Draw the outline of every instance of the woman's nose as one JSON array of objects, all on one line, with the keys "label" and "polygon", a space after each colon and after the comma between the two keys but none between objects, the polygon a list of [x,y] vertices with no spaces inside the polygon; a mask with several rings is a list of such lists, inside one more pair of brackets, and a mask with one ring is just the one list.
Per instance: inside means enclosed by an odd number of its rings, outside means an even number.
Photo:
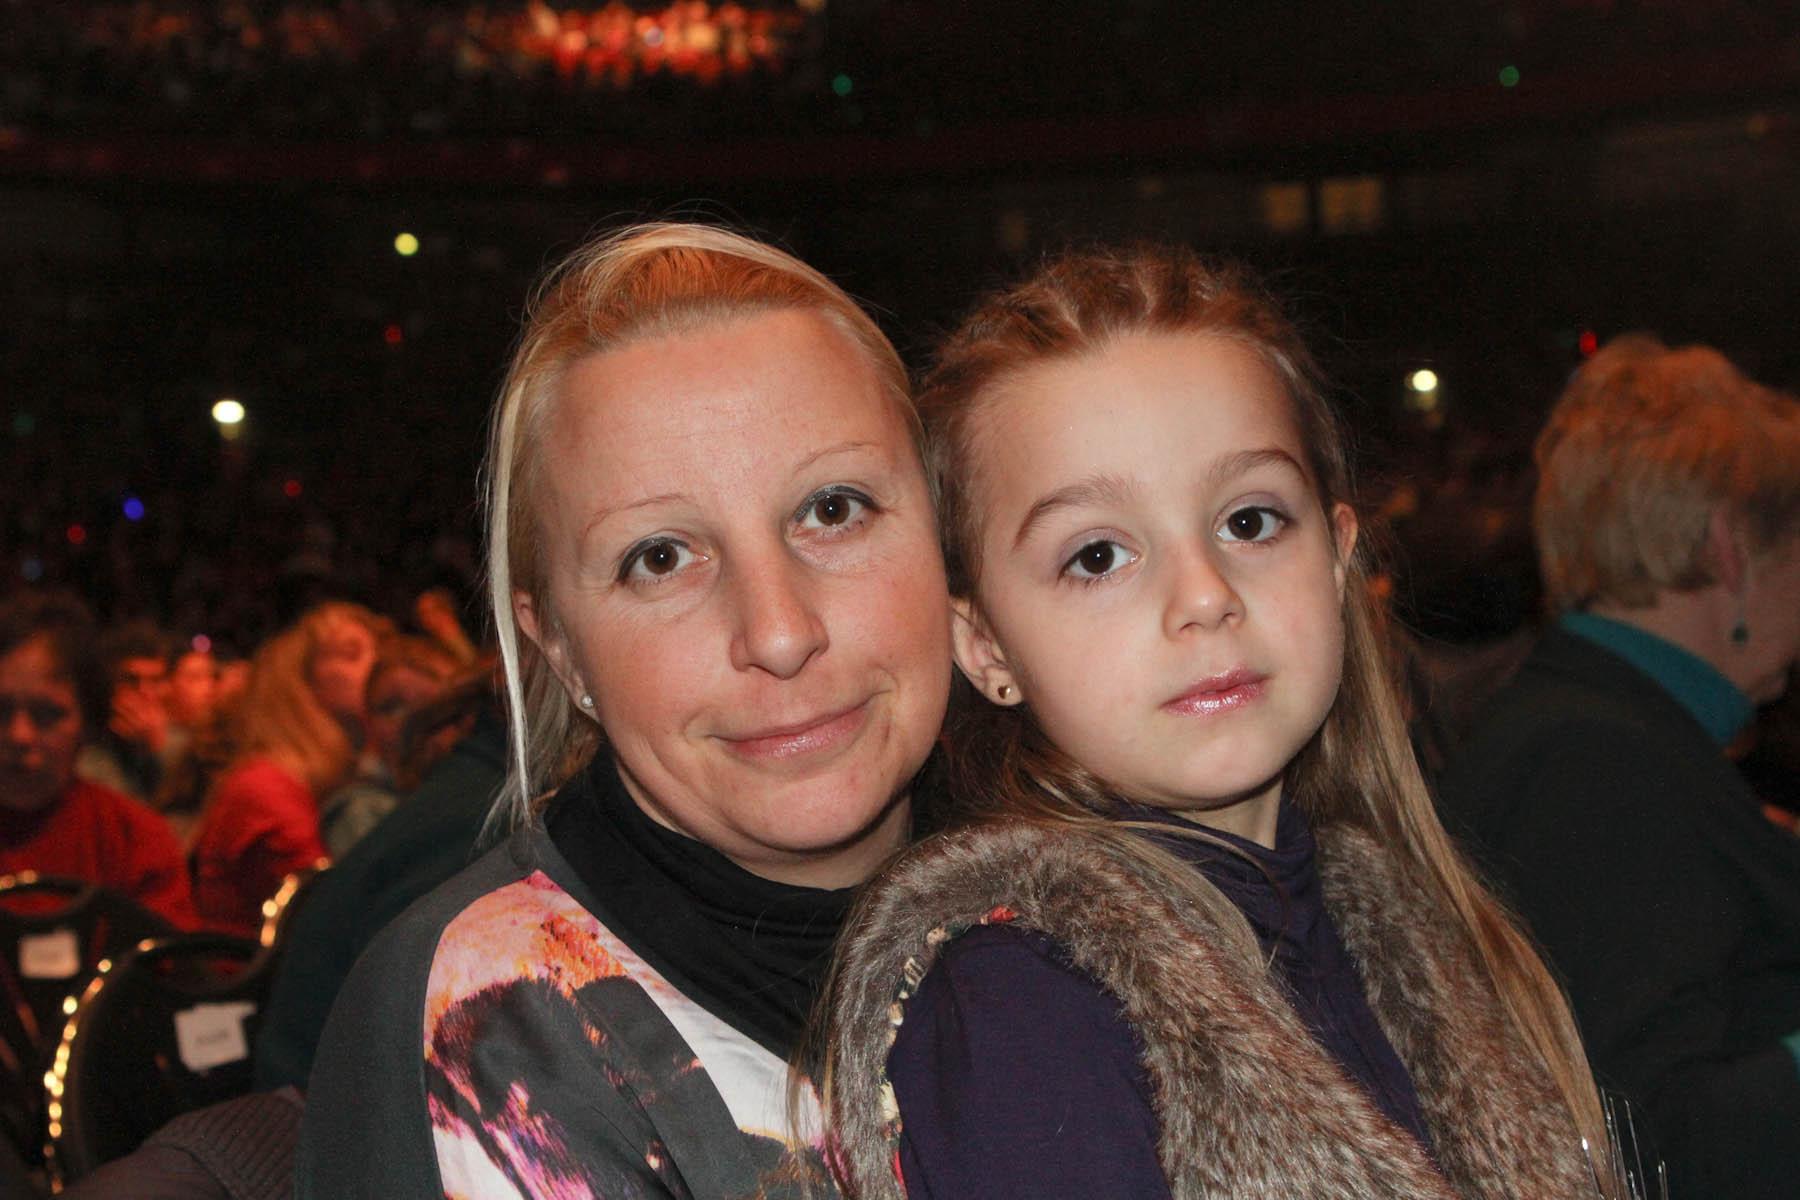
[{"label": "woman's nose", "polygon": [[786,555],[773,555],[744,565],[734,582],[735,626],[731,647],[732,663],[739,670],[759,669],[782,679],[794,677],[812,657],[828,645],[828,633],[805,569]]},{"label": "woman's nose", "polygon": [[1243,613],[1242,601],[1225,571],[1208,547],[1197,546],[1178,550],[1165,558],[1167,578],[1164,622],[1165,634],[1174,638],[1190,628],[1214,628]]}]

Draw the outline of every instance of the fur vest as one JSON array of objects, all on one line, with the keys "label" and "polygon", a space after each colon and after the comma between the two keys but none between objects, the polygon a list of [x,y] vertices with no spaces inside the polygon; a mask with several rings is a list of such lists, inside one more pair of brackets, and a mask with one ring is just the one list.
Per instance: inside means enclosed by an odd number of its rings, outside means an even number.
[{"label": "fur vest", "polygon": [[1207,886],[1203,904],[1181,900],[1166,880],[1101,839],[1073,830],[1017,824],[946,835],[923,843],[883,876],[841,946],[842,964],[831,998],[837,1057],[829,1094],[844,1168],[860,1200],[899,1198],[893,1167],[898,1120],[884,1065],[905,1002],[948,938],[1003,908],[1021,925],[1044,932],[1119,999],[1139,1038],[1160,1128],[1159,1156],[1175,1199],[1235,1197],[1429,1198],[1590,1197],[1598,1194],[1578,1135],[1553,1085],[1511,1028],[1471,944],[1400,862],[1364,833],[1333,825],[1315,831],[1324,900],[1360,972],[1372,1010],[1412,1077],[1434,1144],[1436,1163],[1322,1050],[1278,990],[1249,924],[1226,897]]}]

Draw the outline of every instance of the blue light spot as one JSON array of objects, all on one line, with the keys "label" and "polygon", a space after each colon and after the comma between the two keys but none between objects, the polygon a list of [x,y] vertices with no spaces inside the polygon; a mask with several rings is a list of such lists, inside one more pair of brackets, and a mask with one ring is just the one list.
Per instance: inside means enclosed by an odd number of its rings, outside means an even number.
[{"label": "blue light spot", "polygon": [[141,520],[145,512],[145,508],[140,499],[135,496],[127,496],[123,505],[124,515],[133,522]]},{"label": "blue light spot", "polygon": [[31,557],[24,560],[20,568],[20,574],[26,582],[35,583],[41,580],[44,571],[42,562],[37,558]]}]

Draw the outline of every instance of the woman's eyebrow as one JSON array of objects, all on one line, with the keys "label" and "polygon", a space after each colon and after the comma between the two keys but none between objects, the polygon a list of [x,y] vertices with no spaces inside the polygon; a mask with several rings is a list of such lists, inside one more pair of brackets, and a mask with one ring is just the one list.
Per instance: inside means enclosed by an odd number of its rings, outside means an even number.
[{"label": "woman's eyebrow", "polygon": [[799,474],[823,459],[836,455],[868,450],[880,450],[879,444],[866,441],[847,441],[822,448],[796,463],[794,473]]},{"label": "woman's eyebrow", "polygon": [[[641,498],[601,509],[593,513],[583,527],[582,535],[584,539],[596,528],[612,517],[634,511],[688,500],[686,493],[670,492]],[[824,447],[807,456],[796,464],[793,474],[799,474],[820,461],[833,456],[867,450],[880,450],[878,443],[852,440]]]},{"label": "woman's eyebrow", "polygon": [[594,530],[608,520],[623,513],[685,500],[686,496],[682,493],[671,492],[647,497],[621,504],[600,509],[583,525],[580,536],[583,541],[592,534]]},{"label": "woman's eyebrow", "polygon": [[1133,489],[1127,481],[1112,475],[1100,475],[1089,477],[1053,490],[1036,501],[1026,513],[1015,534],[1013,549],[1019,549],[1035,526],[1060,509],[1119,502],[1129,497]]}]

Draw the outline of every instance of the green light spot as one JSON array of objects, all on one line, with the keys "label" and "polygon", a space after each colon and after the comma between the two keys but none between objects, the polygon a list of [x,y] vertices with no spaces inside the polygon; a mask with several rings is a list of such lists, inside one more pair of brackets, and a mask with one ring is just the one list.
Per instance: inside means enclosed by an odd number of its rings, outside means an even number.
[{"label": "green light spot", "polygon": [[1516,86],[1520,79],[1520,71],[1514,66],[1509,65],[1502,68],[1499,74],[1499,80],[1502,86],[1508,88]]},{"label": "green light spot", "polygon": [[13,418],[12,427],[15,436],[21,438],[29,437],[35,432],[36,422],[33,414],[23,411],[16,411]]},{"label": "green light spot", "polygon": [[835,94],[840,97],[846,97],[850,95],[854,86],[852,79],[846,74],[840,73],[833,78],[831,86]]}]

